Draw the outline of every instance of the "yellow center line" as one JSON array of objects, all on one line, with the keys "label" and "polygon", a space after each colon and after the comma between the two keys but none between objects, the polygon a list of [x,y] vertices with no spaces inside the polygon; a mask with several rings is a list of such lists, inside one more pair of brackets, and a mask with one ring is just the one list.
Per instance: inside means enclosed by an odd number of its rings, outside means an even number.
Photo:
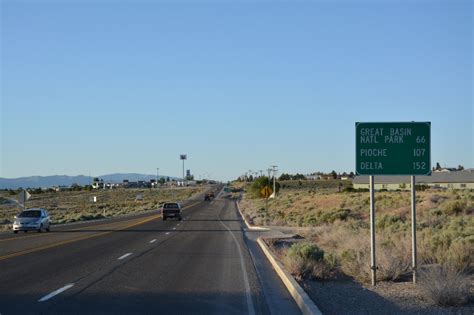
[{"label": "yellow center line", "polygon": [[[111,231],[107,231],[95,234],[77,238],[56,243],[30,249],[25,250],[2,256],[0,256],[0,261],[32,253],[51,248],[57,247],[75,242],[109,234],[118,231],[124,230],[132,227],[137,226],[156,219],[162,216],[160,214],[145,219],[138,222],[130,224],[116,230]],[[182,209],[190,208],[198,203],[193,204],[185,207]]]},{"label": "yellow center line", "polygon": [[[127,220],[116,222],[110,222],[97,225],[82,227],[74,229],[67,231],[79,231],[92,228],[96,228],[117,224],[122,223],[127,221],[134,220],[134,218],[129,219],[131,220]],[[44,233],[46,234],[38,234],[20,237],[15,237],[4,239],[0,239],[0,242],[12,241],[17,240],[27,239],[29,238],[45,236],[50,235],[54,235],[52,234]],[[185,209],[191,207],[195,205],[200,202],[198,202],[182,208]],[[87,221],[80,224],[93,222],[95,221],[91,221],[87,222]],[[57,231],[60,232],[62,231]]]}]

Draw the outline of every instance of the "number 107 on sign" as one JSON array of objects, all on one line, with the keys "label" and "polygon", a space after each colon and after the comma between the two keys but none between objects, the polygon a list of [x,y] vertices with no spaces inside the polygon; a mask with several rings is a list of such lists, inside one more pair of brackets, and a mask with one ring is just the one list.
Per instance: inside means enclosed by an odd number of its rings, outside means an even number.
[{"label": "number 107 on sign", "polygon": [[356,173],[359,175],[431,175],[430,147],[431,137],[430,138],[431,122],[358,122],[356,125]]}]

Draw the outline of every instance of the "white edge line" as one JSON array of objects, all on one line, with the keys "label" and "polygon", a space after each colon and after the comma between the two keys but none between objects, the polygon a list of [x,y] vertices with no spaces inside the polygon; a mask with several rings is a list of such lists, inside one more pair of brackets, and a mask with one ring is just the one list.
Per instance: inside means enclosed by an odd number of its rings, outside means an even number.
[{"label": "white edge line", "polygon": [[164,234],[168,235],[171,233],[169,232],[167,232]]},{"label": "white edge line", "polygon": [[73,282],[72,284],[68,284],[63,287],[59,289],[54,291],[38,300],[38,302],[42,302],[46,301],[59,294],[65,291],[74,286]]},{"label": "white edge line", "polygon": [[126,254],[125,254],[122,256],[117,259],[120,260],[121,260],[131,255],[132,255],[132,253],[128,253]]},{"label": "white edge line", "polygon": [[149,242],[152,243],[156,242],[156,239],[154,239]]},{"label": "white edge line", "polygon": [[240,245],[236,237],[233,232],[218,216],[219,221],[221,225],[225,227],[232,237],[234,241],[238,251],[240,260],[241,270],[243,275],[244,285],[246,290],[247,308],[248,312],[247,314],[251,315],[255,315],[255,310],[252,298],[250,286],[248,276],[245,265],[245,263]]}]

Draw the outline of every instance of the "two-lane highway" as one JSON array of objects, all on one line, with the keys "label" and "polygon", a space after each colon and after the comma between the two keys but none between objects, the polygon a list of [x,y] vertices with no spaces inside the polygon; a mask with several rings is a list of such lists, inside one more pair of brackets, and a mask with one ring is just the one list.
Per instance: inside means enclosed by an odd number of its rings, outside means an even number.
[{"label": "two-lane highway", "polygon": [[268,271],[259,273],[250,254],[242,228],[242,222],[233,202],[223,198],[217,198],[211,202],[198,201],[190,204],[183,210],[184,221],[171,220],[163,221],[155,213],[109,222],[99,222],[86,227],[62,228],[48,234],[25,234],[0,238],[0,314],[23,314],[28,313],[59,314],[75,312],[86,313],[166,313],[265,314],[270,312],[297,313],[298,309],[282,286],[276,290],[287,305],[276,310],[275,306],[268,304],[259,274],[269,275]]}]

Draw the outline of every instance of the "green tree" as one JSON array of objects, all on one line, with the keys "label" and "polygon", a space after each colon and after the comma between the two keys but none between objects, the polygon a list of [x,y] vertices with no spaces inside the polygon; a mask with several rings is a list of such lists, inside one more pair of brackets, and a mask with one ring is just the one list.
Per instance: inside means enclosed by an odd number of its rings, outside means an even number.
[{"label": "green tree", "polygon": [[337,179],[337,174],[334,169],[331,173],[331,174],[333,178],[333,179]]},{"label": "green tree", "polygon": [[[258,178],[251,184],[250,191],[253,197],[260,198],[261,196],[260,191],[266,186],[267,186],[273,189],[273,181],[269,181],[269,177],[263,176]],[[278,192],[280,188],[280,184],[276,181],[276,191]]]},{"label": "green tree", "polygon": [[295,180],[306,180],[306,176],[302,174],[297,173],[297,174],[292,176],[292,179]]},{"label": "green tree", "polygon": [[288,174],[284,173],[277,179],[281,181],[287,180],[291,180],[291,176]]}]

